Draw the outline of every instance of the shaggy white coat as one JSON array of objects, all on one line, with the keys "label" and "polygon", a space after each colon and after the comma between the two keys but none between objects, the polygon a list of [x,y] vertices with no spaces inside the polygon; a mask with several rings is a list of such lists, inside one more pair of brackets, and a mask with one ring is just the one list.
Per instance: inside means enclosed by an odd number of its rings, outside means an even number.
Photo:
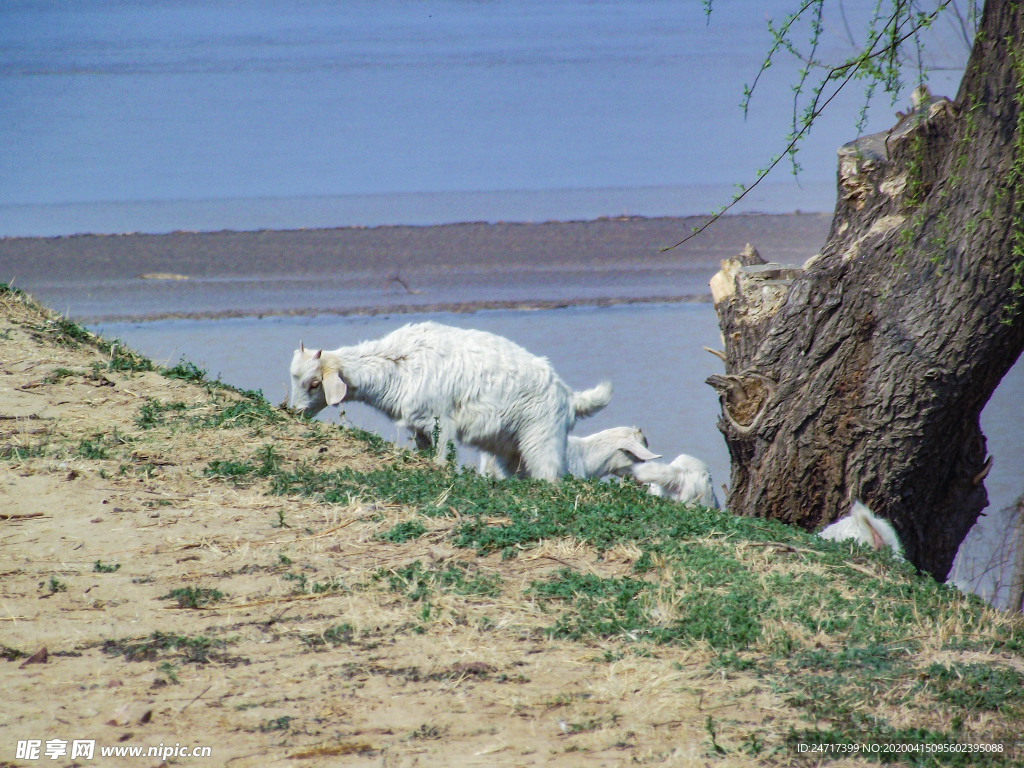
[{"label": "shaggy white coat", "polygon": [[413,432],[419,446],[429,445],[436,418],[441,432],[437,444],[437,461],[442,462],[448,441],[457,441],[493,455],[500,472],[510,474],[520,469],[529,477],[553,480],[567,473],[566,447],[568,433],[578,418],[593,415],[610,401],[612,386],[606,381],[589,390],[575,392],[560,379],[546,359],[535,356],[509,340],[491,333],[426,322],[406,325],[381,339],[331,351],[308,351],[301,344],[291,362],[291,406],[309,416],[349,399],[369,404]]},{"label": "shaggy white coat", "polygon": [[878,550],[886,546],[890,547],[897,559],[903,560],[901,544],[895,531],[889,522],[874,515],[868,507],[855,499],[851,508],[851,513],[822,529],[817,535],[824,539],[838,541],[852,539],[860,543],[869,545]]},{"label": "shaggy white coat", "polygon": [[685,504],[696,503],[708,508],[719,509],[719,503],[713,487],[713,483],[710,471],[705,463],[696,458],[682,453],[668,465],[655,462],[636,464],[632,469],[632,476],[642,483],[649,484],[649,493],[655,496],[666,497]]},{"label": "shaggy white coat", "polygon": [[[635,464],[661,457],[648,451],[646,438],[640,429],[633,427],[615,427],[584,437],[569,436],[567,440],[567,473],[580,478],[600,478],[610,474],[627,477]],[[481,454],[480,471],[482,475],[500,479],[506,477],[498,467],[493,455]]]}]

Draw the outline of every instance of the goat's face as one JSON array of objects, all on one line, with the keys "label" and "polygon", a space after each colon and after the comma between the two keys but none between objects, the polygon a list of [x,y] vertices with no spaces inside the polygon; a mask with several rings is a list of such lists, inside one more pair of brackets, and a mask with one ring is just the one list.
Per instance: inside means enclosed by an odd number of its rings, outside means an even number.
[{"label": "goat's face", "polygon": [[604,474],[612,474],[622,477],[631,476],[631,470],[636,464],[662,457],[653,453],[647,449],[647,440],[640,429],[633,427],[614,427],[581,439],[582,444],[591,444],[584,450],[603,457],[600,467]]},{"label": "goat's face", "polygon": [[630,476],[630,471],[634,465],[662,457],[658,454],[654,454],[648,450],[648,441],[640,429],[635,428],[617,428],[617,448],[609,463],[609,473],[622,477]]},{"label": "goat's face", "polygon": [[290,407],[300,411],[307,417],[312,417],[325,408],[328,404],[324,392],[321,359],[322,350],[308,351],[300,343],[300,347],[294,354],[290,369],[291,383]]}]

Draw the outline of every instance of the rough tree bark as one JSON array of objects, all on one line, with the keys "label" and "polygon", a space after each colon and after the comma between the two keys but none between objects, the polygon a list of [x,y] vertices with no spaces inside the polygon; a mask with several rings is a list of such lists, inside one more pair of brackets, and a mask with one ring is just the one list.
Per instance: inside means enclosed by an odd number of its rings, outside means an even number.
[{"label": "rough tree bark", "polygon": [[821,253],[797,270],[764,264],[753,250],[724,265],[712,285],[725,343],[726,373],[708,380],[720,394],[723,412],[719,423],[732,457],[732,481],[727,504],[734,513],[775,518],[811,529],[847,513],[851,497],[860,499],[896,526],[909,560],[938,579],[946,579],[958,546],[988,501],[983,481],[989,465],[978,416],[990,395],[1024,348],[1024,319],[1020,283],[1024,260],[1024,159],[1021,106],[1024,95],[1024,7],[1007,0],[988,0],[957,100],[929,98],[890,131],[861,139],[839,150],[839,197],[828,241]]},{"label": "rough tree bark", "polygon": [[1008,611],[1024,613],[1024,493],[1009,507],[1011,522],[1010,534],[1011,538],[1011,550],[1013,558],[1009,586]]}]

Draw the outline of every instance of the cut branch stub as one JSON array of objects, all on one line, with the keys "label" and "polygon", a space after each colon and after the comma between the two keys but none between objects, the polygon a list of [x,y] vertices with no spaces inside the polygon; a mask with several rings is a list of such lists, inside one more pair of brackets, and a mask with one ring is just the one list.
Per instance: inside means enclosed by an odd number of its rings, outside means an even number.
[{"label": "cut branch stub", "polygon": [[775,382],[765,376],[752,372],[748,372],[743,375],[713,375],[705,381],[717,391],[721,399],[723,415],[730,423],[733,429],[742,436],[755,430],[775,390]]},{"label": "cut branch stub", "polygon": [[738,257],[721,261],[721,270],[711,278],[710,287],[722,330],[722,341],[725,348],[726,373],[733,374],[748,367],[769,322],[782,305],[793,281],[801,272],[803,268],[766,262],[749,243]]}]

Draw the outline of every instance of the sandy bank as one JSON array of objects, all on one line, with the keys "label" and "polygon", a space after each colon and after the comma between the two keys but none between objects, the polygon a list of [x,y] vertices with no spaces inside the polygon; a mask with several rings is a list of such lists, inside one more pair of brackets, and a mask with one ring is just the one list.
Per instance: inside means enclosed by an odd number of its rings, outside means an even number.
[{"label": "sandy bank", "polygon": [[699,237],[674,250],[664,251],[706,220],[702,218],[630,218],[532,224],[468,224],[422,227],[347,228],[310,230],[0,239],[0,264],[6,276],[47,303],[83,321],[169,317],[202,317],[300,314],[528,306],[547,307],[567,304],[655,300],[691,300],[707,295],[707,282],[720,262],[752,242],[768,260],[800,264],[823,244],[831,216],[821,214],[749,215],[723,217]]}]

